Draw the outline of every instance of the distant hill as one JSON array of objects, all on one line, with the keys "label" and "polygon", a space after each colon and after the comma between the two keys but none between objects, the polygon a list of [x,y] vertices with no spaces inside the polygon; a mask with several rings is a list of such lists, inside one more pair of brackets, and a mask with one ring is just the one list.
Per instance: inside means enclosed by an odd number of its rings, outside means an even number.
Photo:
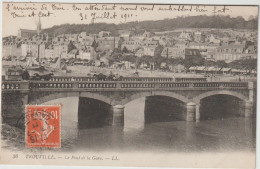
[{"label": "distant hill", "polygon": [[87,34],[92,33],[97,33],[101,31],[110,31],[113,35],[117,35],[117,30],[124,29],[131,29],[135,31],[135,33],[141,33],[145,31],[150,31],[155,32],[172,30],[178,28],[216,28],[225,29],[229,28],[240,29],[257,29],[258,23],[258,18],[254,18],[250,20],[246,21],[243,17],[237,17],[233,18],[229,16],[211,16],[202,15],[198,16],[179,17],[172,19],[167,19],[155,21],[151,21],[131,22],[116,25],[116,24],[99,23],[91,24],[65,24],[48,28],[43,30],[43,33],[48,33],[49,35],[70,34],[78,33],[83,32],[87,32]]}]

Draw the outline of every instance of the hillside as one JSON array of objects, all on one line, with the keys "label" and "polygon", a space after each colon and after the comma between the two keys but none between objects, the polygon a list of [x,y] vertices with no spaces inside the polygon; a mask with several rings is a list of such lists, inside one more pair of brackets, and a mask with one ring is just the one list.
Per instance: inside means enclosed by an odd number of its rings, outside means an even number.
[{"label": "hillside", "polygon": [[71,33],[71,34],[83,32],[92,33],[97,33],[102,30],[109,31],[114,35],[117,35],[117,30],[124,29],[131,29],[135,30],[135,33],[141,33],[145,30],[154,32],[163,31],[167,31],[172,30],[176,28],[214,28],[225,29],[229,28],[240,29],[257,29],[257,22],[258,18],[255,18],[248,21],[241,17],[232,18],[229,16],[209,16],[202,15],[198,16],[179,17],[172,19],[167,19],[155,21],[132,22],[117,25],[115,24],[100,23],[90,24],[65,24],[48,28],[43,30],[44,33],[48,33],[50,35],[68,34]]}]

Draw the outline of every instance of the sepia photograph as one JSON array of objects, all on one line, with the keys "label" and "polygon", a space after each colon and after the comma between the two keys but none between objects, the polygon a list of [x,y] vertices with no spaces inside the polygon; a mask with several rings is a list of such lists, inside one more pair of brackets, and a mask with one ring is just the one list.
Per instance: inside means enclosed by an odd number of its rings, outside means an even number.
[{"label": "sepia photograph", "polygon": [[6,2],[2,2],[1,93],[0,164],[25,165],[54,165],[144,167],[233,168],[256,168],[256,130],[258,31],[258,5],[252,5],[176,4],[106,3],[24,2]]}]

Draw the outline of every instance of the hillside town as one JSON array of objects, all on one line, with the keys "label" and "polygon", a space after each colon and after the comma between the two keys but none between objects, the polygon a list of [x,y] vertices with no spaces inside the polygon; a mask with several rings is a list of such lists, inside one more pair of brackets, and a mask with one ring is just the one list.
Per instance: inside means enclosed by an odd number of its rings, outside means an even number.
[{"label": "hillside town", "polygon": [[[146,76],[158,75],[154,72],[172,72],[165,75],[170,77],[172,73],[191,73],[208,75],[211,74],[219,74],[242,75],[256,76],[257,42],[257,30],[214,29],[178,29],[166,32],[149,32],[144,30],[141,34],[134,34],[134,27],[127,30],[118,30],[118,35],[113,35],[108,30],[101,31],[96,34],[87,34],[85,31],[77,34],[63,34],[51,36],[42,32],[40,19],[35,30],[20,29],[17,36],[11,36],[3,38],[3,46],[2,59],[4,68],[20,65],[24,69],[44,67],[46,71],[50,71],[60,73],[88,73],[101,71],[108,72],[106,68],[110,68],[110,72],[122,74],[126,76],[123,72],[141,72],[144,70],[151,74],[142,74]],[[82,67],[79,72],[77,67]]]}]

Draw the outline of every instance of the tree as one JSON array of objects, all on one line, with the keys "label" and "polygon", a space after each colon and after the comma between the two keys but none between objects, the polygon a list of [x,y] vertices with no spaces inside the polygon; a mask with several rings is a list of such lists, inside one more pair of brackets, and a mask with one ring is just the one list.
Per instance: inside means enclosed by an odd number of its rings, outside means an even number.
[{"label": "tree", "polygon": [[253,20],[254,18],[253,14],[252,16],[251,14],[248,18],[248,20]]},{"label": "tree", "polygon": [[201,66],[205,65],[205,59],[201,56],[199,57],[189,57],[185,58],[184,63],[184,67],[185,65],[186,69],[188,69],[192,66]]},{"label": "tree", "polygon": [[227,66],[228,64],[223,60],[219,60],[215,62],[215,65],[220,68],[228,67]]},{"label": "tree", "polygon": [[121,48],[114,48],[113,53],[122,53],[120,49]]},{"label": "tree", "polygon": [[163,46],[160,45],[155,48],[154,56],[157,57],[161,57],[161,54],[163,50]]},{"label": "tree", "polygon": [[257,69],[257,59],[241,59],[239,60],[235,60],[229,63],[228,66],[232,68],[241,69],[245,69],[250,71],[256,69]]},{"label": "tree", "polygon": [[160,67],[161,63],[166,61],[166,58],[162,57],[153,57],[153,62],[155,63],[156,67]]},{"label": "tree", "polygon": [[243,68],[250,71],[254,69],[257,69],[257,59],[244,59],[246,60],[242,60],[241,65]]},{"label": "tree", "polygon": [[153,57],[149,55],[144,55],[141,57],[141,61],[144,63],[149,64],[152,62],[153,62]]},{"label": "tree", "polygon": [[216,62],[209,60],[210,61],[205,60],[205,66],[209,67],[214,66],[216,66]]},{"label": "tree", "polygon": [[128,49],[124,46],[123,50],[121,51],[124,53],[128,53]]},{"label": "tree", "polygon": [[136,28],[134,31],[135,34],[140,34],[144,32],[144,30],[149,31],[154,31],[171,30],[177,28],[228,28],[251,29],[257,29],[258,24],[257,23],[257,17],[250,16],[248,21],[243,18],[239,17],[221,16],[222,15],[217,16],[213,16],[199,15],[197,16],[177,17],[172,19],[168,19],[153,21],[131,22],[116,25],[116,24],[99,23],[91,24],[65,24],[57,26],[54,26],[50,28],[43,30],[43,33],[49,34],[50,36],[63,34],[71,34],[83,32],[90,33],[97,33],[103,30],[110,31],[112,36],[118,35],[117,30],[121,29]]},{"label": "tree", "polygon": [[109,64],[113,64],[115,62],[119,62],[121,57],[122,57],[122,54],[118,53],[120,54],[116,53],[111,53],[113,54],[108,57]]},{"label": "tree", "polygon": [[68,54],[71,50],[75,49],[76,49],[76,48],[72,41],[70,41],[68,45]]},{"label": "tree", "polygon": [[94,37],[94,41],[93,41],[91,46],[93,47],[96,52],[97,46],[98,48],[98,43],[96,41]]}]

